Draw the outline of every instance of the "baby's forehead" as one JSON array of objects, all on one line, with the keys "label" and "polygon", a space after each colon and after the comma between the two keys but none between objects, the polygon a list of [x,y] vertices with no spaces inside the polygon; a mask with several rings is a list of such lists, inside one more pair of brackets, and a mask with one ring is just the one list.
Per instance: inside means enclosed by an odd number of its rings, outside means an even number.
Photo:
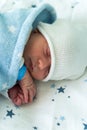
[{"label": "baby's forehead", "polygon": [[38,41],[42,41],[46,40],[42,33],[37,29],[33,30],[31,33],[30,40],[32,40],[34,42]]}]

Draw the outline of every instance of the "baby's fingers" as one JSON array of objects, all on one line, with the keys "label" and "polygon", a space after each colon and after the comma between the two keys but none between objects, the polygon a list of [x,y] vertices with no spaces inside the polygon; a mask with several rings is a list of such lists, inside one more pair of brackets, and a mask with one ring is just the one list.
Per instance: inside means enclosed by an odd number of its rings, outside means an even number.
[{"label": "baby's fingers", "polygon": [[27,101],[32,102],[36,94],[36,89],[32,87],[32,88],[29,89],[29,100]]},{"label": "baby's fingers", "polygon": [[33,91],[29,91],[29,97],[28,102],[32,103],[31,102],[33,101],[33,96],[34,98],[33,93]]},{"label": "baby's fingers", "polygon": [[18,106],[22,105],[22,101],[20,97],[18,96],[13,99],[13,103]]},{"label": "baby's fingers", "polygon": [[26,88],[27,89],[23,89],[24,99],[25,103],[28,103],[28,89]]}]

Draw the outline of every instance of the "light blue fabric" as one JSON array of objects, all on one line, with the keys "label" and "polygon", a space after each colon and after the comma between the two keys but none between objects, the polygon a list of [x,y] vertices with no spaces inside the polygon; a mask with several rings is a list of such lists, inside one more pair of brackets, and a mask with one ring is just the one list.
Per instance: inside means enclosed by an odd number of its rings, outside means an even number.
[{"label": "light blue fabric", "polygon": [[18,76],[18,72],[20,67],[21,58],[23,53],[23,50],[29,36],[32,29],[36,27],[39,21],[47,22],[48,23],[52,23],[56,18],[56,12],[54,8],[50,5],[43,2],[40,2],[40,4],[32,6],[30,7],[32,8],[24,9],[16,9],[16,10],[3,13],[0,13],[0,91],[8,89],[12,87],[16,82]]}]

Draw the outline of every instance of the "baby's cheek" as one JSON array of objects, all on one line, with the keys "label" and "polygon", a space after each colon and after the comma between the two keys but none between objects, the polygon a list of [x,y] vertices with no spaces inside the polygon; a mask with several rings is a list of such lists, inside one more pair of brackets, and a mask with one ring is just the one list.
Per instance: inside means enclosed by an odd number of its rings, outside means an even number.
[{"label": "baby's cheek", "polygon": [[43,72],[42,71],[38,71],[36,72],[31,72],[31,75],[34,79],[39,80],[43,80],[44,79]]}]

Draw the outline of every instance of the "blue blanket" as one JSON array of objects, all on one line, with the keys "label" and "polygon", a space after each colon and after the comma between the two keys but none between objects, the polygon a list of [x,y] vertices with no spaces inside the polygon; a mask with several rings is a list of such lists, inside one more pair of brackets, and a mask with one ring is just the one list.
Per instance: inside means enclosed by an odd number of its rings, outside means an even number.
[{"label": "blue blanket", "polygon": [[49,4],[43,2],[39,2],[41,3],[37,5],[33,5],[27,9],[18,9],[11,11],[13,10],[4,13],[0,13],[0,91],[11,88],[16,82],[20,65],[21,60],[23,53],[24,47],[30,34],[32,29],[33,29],[37,26],[38,22],[43,21],[43,22],[52,23],[56,18],[56,12],[54,8]]}]

